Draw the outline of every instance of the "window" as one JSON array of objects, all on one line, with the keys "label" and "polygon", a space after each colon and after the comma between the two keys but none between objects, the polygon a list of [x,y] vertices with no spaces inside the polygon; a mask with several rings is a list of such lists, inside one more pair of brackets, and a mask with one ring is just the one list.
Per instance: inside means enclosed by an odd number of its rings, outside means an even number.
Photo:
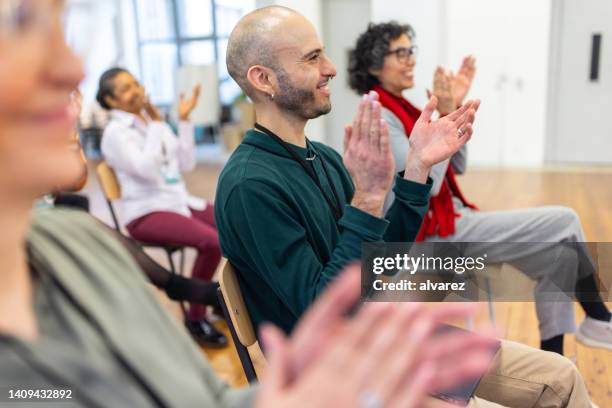
[{"label": "window", "polygon": [[172,20],[172,10],[168,1],[164,0],[136,0],[138,14],[138,34],[141,41],[169,41],[174,39],[174,30]]},{"label": "window", "polygon": [[230,78],[225,65],[225,57],[228,38],[234,26],[242,16],[254,8],[255,0],[133,0],[136,13],[138,42],[141,64],[141,78],[154,103],[161,106],[168,107],[173,103],[175,92],[174,75],[177,67],[184,65],[193,65],[216,64],[219,77],[219,96],[222,104],[229,105],[241,92],[236,83]]}]

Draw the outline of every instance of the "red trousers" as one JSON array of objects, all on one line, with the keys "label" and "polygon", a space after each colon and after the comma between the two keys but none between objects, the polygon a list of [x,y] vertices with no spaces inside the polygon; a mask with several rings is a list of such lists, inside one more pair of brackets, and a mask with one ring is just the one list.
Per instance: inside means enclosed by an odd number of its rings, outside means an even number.
[{"label": "red trousers", "polygon": [[[153,212],[130,222],[126,227],[130,235],[136,240],[153,243],[181,245],[194,248],[199,252],[194,264],[191,277],[206,281],[211,280],[221,259],[221,253],[214,216],[214,206],[209,203],[204,211],[191,209],[192,217],[187,217],[173,212]],[[199,320],[205,317],[207,308],[203,305],[191,305],[188,314],[188,320]]]}]

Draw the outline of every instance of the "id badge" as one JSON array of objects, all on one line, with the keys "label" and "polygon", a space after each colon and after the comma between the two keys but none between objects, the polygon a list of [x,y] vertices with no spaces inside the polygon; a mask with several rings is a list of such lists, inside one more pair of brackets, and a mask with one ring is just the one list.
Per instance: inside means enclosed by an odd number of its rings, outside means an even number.
[{"label": "id badge", "polygon": [[164,165],[162,168],[162,173],[165,185],[171,185],[179,183],[181,181],[181,177],[180,173],[177,168],[174,167],[176,166]]}]

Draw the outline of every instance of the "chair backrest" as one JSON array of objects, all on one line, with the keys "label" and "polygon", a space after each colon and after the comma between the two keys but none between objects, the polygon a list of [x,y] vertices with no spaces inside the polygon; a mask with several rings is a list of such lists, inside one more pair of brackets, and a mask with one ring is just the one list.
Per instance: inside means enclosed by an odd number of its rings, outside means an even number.
[{"label": "chair backrest", "polygon": [[228,260],[222,270],[219,281],[220,286],[233,324],[239,339],[243,346],[247,347],[253,344],[257,341],[251,319],[244,302],[234,268]]},{"label": "chair backrest", "polygon": [[247,309],[243,298],[234,268],[229,261],[226,261],[221,273],[219,281],[221,291],[233,326],[239,341],[247,350],[258,377],[260,378],[266,364],[266,360],[260,347]]},{"label": "chair backrest", "polygon": [[101,188],[106,199],[116,230],[121,232],[120,226],[112,202],[121,198],[121,188],[115,173],[113,169],[103,160],[96,168],[96,172],[100,183]]},{"label": "chair backrest", "polygon": [[115,173],[113,169],[104,161],[103,161],[97,166],[96,170],[100,183],[103,192],[106,199],[111,201],[117,200],[121,198],[121,188]]}]

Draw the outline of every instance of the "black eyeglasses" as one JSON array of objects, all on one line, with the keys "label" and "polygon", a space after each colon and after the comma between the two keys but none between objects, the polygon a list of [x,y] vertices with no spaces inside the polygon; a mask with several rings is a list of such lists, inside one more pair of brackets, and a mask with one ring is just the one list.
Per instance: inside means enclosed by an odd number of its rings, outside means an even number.
[{"label": "black eyeglasses", "polygon": [[413,56],[416,56],[418,51],[418,46],[414,45],[410,47],[401,47],[394,50],[390,50],[385,53],[385,56],[393,54],[395,54],[398,60],[403,63]]}]

